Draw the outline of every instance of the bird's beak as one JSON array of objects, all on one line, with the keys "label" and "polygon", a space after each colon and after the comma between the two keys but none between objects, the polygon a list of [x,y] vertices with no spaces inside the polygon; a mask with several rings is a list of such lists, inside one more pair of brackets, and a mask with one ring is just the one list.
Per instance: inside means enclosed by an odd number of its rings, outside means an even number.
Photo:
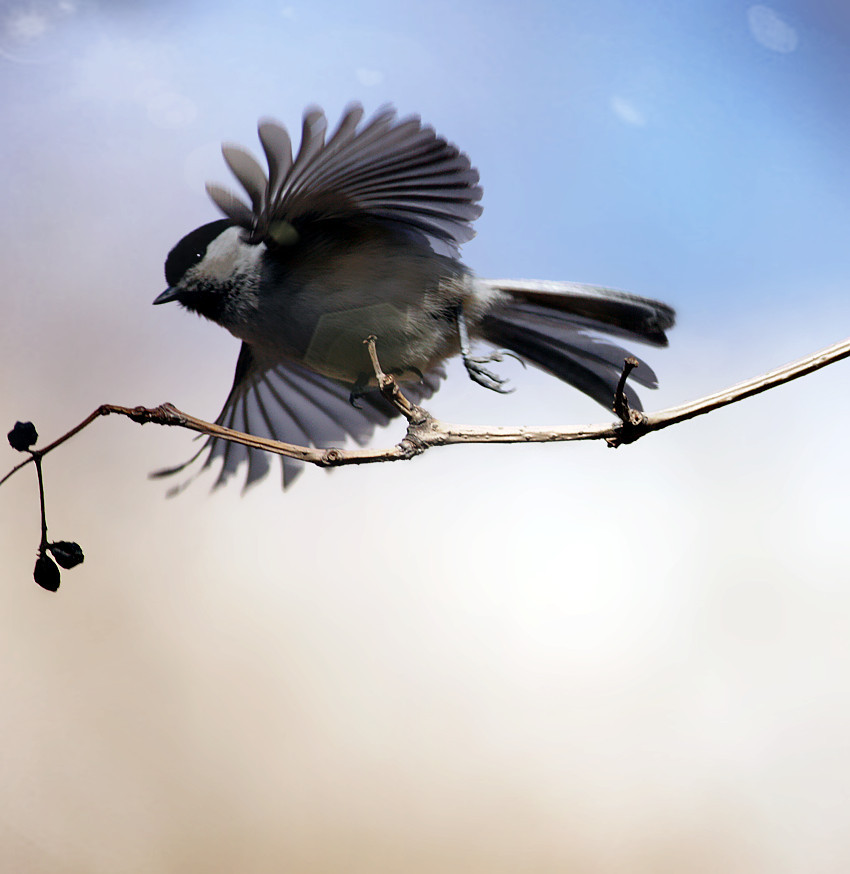
[{"label": "bird's beak", "polygon": [[169,287],[155,298],[152,304],[157,305],[167,303],[178,299],[179,291],[175,288]]}]

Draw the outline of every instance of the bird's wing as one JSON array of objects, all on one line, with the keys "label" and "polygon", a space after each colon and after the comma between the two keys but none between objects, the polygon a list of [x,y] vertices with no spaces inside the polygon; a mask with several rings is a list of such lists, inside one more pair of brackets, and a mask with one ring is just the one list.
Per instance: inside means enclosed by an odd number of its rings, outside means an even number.
[{"label": "bird's wing", "polygon": [[[284,363],[265,369],[256,364],[249,347],[243,343],[237,365],[233,386],[216,424],[264,438],[305,446],[324,448],[341,447],[350,436],[360,446],[369,440],[376,426],[384,426],[399,413],[376,391],[370,391],[358,398],[356,407],[350,402],[350,389],[295,363]],[[209,438],[191,459],[178,467],[157,471],[155,477],[168,476],[184,470],[201,455],[208,453],[198,473],[222,458],[222,466],[213,487],[226,483],[243,462],[247,462],[246,488],[266,475],[270,466],[270,454],[219,438]],[[432,396],[445,376],[442,366],[427,373],[419,383],[404,383],[403,393],[415,404]],[[281,455],[283,488],[289,487],[303,469],[303,461]]]},{"label": "bird's wing", "polygon": [[288,130],[276,121],[262,120],[259,125],[259,135],[269,168],[268,176],[252,154],[239,146],[225,144],[222,148],[225,161],[250,198],[250,206],[226,189],[212,183],[206,187],[211,198],[227,217],[250,231],[254,241],[287,242],[302,220],[368,215],[397,222],[424,234],[439,253],[456,256],[460,245],[474,236],[472,222],[481,214],[479,176],[467,157],[414,115],[400,120],[392,107],[384,107],[361,126],[364,110],[358,103],[347,107],[336,129],[326,138],[327,120],[321,109],[311,108],[304,113],[300,148],[294,159]]}]

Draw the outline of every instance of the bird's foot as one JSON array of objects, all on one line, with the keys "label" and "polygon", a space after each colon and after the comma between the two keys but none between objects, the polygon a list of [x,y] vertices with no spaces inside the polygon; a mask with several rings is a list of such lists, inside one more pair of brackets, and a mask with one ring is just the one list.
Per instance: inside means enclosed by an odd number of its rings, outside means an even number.
[{"label": "bird's foot", "polygon": [[360,410],[362,407],[358,400],[365,395],[369,389],[370,376],[362,372],[358,377],[350,392],[349,399],[349,403],[356,409]]},{"label": "bird's foot", "polygon": [[497,350],[488,356],[474,357],[467,354],[463,354],[463,360],[469,377],[478,384],[493,391],[504,394],[513,392],[514,388],[507,388],[508,379],[500,376],[487,369],[484,365],[494,362],[502,362],[505,356],[513,357],[525,366],[525,362],[513,353],[507,350]]}]

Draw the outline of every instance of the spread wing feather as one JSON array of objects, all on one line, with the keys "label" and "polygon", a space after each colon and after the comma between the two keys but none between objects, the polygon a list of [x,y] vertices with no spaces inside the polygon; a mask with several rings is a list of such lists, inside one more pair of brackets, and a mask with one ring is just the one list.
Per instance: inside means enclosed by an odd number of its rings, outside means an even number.
[{"label": "spread wing feather", "polygon": [[393,108],[384,107],[362,125],[363,108],[355,103],[346,110],[336,128],[326,140],[327,120],[321,109],[308,109],[303,117],[301,143],[293,161],[290,135],[283,126],[273,120],[262,120],[257,129],[268,167],[268,177],[255,158],[245,149],[227,143],[222,149],[226,163],[248,196],[250,205],[219,185],[207,185],[208,194],[225,215],[249,231],[253,240],[267,239],[276,222],[286,222],[298,227],[299,222],[363,214],[401,223],[426,234],[432,246],[442,254],[457,255],[459,246],[473,236],[472,222],[481,214],[479,176],[466,156],[414,116],[399,121]]}]

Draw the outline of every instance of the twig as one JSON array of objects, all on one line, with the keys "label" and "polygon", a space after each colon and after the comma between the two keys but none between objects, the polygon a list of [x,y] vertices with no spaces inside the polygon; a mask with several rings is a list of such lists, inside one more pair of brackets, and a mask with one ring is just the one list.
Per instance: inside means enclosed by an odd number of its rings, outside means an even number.
[{"label": "twig", "polygon": [[[475,426],[441,422],[407,400],[391,376],[384,374],[377,365],[381,390],[408,420],[407,436],[396,446],[382,449],[323,449],[279,442],[236,431],[192,416],[167,403],[151,408],[103,404],[65,434],[39,451],[39,456],[44,456],[77,434],[99,417],[112,414],[123,415],[141,424],[148,423],[179,427],[238,443],[248,447],[294,458],[323,467],[405,460],[431,447],[464,443],[539,443],[605,439],[612,447],[632,442],[647,434],[713,411],[806,375],[850,356],[850,338],[804,358],[727,389],[685,404],[650,414],[641,414],[629,409],[624,393],[624,381],[632,367],[626,362],[616,402],[621,422],[569,427],[509,427]],[[10,470],[0,481],[0,485],[35,458],[31,456]],[[374,339],[365,341],[375,364]]]},{"label": "twig", "polygon": [[641,427],[644,423],[644,417],[641,411],[631,408],[626,395],[625,388],[627,379],[631,372],[640,365],[638,360],[631,355],[625,359],[623,369],[615,390],[613,409],[622,422],[622,427],[619,434],[615,437],[605,438],[608,445],[615,448],[625,443],[633,442],[646,433]]},{"label": "twig", "polygon": [[38,439],[37,431],[32,423],[18,421],[8,434],[8,442],[16,451],[29,453],[30,458],[36,469],[41,520],[41,531],[36,563],[33,572],[33,579],[40,587],[55,593],[59,588],[61,581],[60,567],[69,570],[81,564],[85,557],[82,549],[76,541],[61,541],[49,542],[48,537],[43,466],[43,451],[32,448]]},{"label": "twig", "polygon": [[850,338],[806,357],[778,368],[763,375],[735,385],[727,389],[702,398],[646,417],[648,431],[659,430],[697,416],[705,414],[804,376],[850,356]]},{"label": "twig", "polygon": [[39,547],[39,554],[43,554],[47,546],[48,541],[47,538],[48,531],[46,519],[46,509],[45,502],[44,481],[42,465],[42,460],[43,452],[31,450],[33,462],[36,468],[39,493],[41,520],[41,537]]},{"label": "twig", "polygon": [[[141,424],[149,421],[164,425],[185,426],[183,420],[187,417],[171,404],[166,403],[155,408],[136,407],[132,408],[113,404],[104,404],[100,406],[82,421],[63,435],[38,451],[39,456],[44,456],[73,437],[100,417],[112,414],[117,414],[125,416]],[[19,470],[34,461],[34,457],[28,457],[9,471],[0,481],[0,486]]]},{"label": "twig", "polygon": [[377,339],[375,335],[371,335],[363,341],[367,347],[371,362],[374,369],[378,386],[383,395],[410,423],[426,414],[422,409],[415,406],[403,395],[395,379],[383,371],[378,357],[376,347]]}]

